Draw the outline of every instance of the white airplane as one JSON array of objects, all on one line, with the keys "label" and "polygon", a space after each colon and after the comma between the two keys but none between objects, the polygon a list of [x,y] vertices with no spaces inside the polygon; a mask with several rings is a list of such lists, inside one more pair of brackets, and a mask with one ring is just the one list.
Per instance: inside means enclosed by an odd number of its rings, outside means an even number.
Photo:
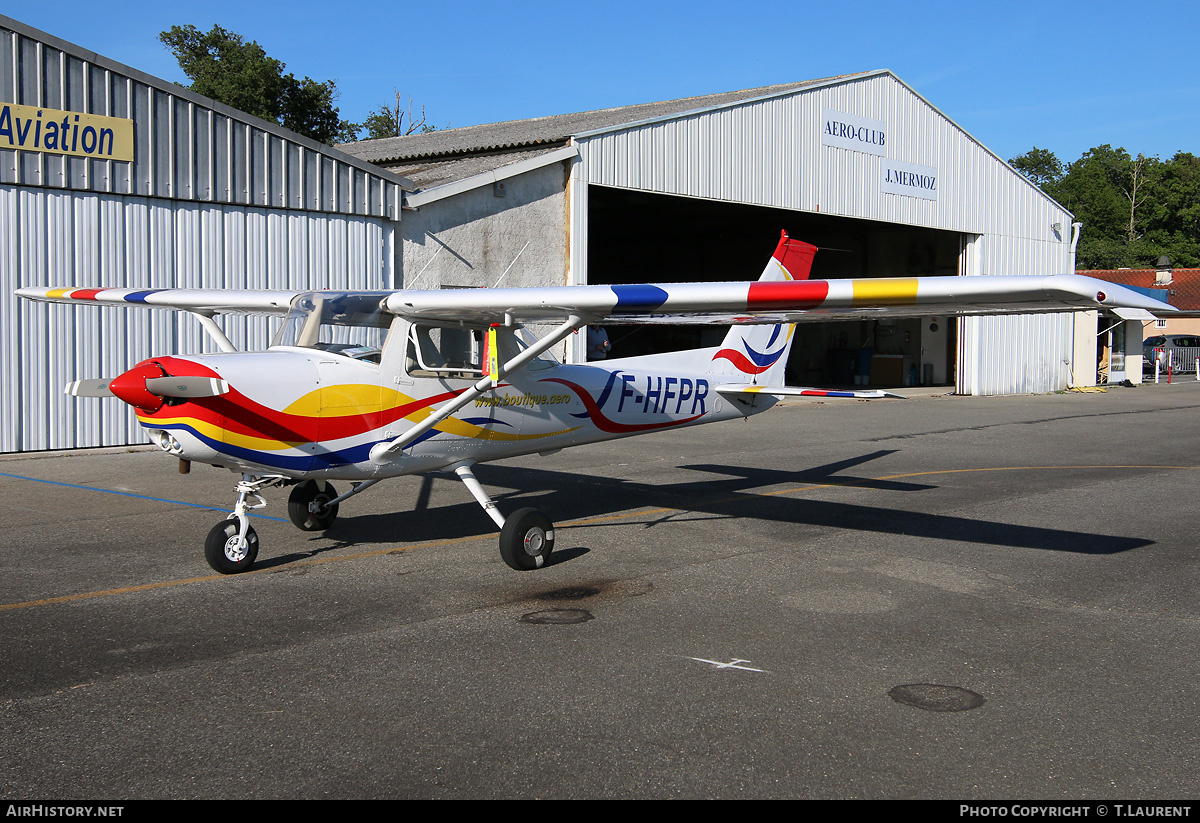
[{"label": "white airplane", "polygon": [[[231,291],[182,289],[21,288],[16,294],[32,300],[99,305],[155,307],[189,312],[197,317],[221,353],[154,357],[111,379],[76,381],[66,391],[75,396],[115,396],[131,406],[151,440],[172,456],[227,468],[241,475],[233,511],[206,537],[205,558],[218,573],[250,570],[260,546],[247,512],[266,505],[261,493],[267,487],[295,485],[288,502],[289,518],[304,531],[325,530],[334,522],[342,502],[383,479],[451,468],[500,530],[500,556],[515,570],[543,567],[554,546],[554,526],[541,512],[525,507],[504,517],[471,471],[475,463],[741,417],[765,411],[785,396],[880,398],[889,393],[869,390],[835,391],[781,385],[796,322],[891,316],[1022,313],[1113,308],[1164,310],[1164,304],[1122,287],[1076,275],[807,280],[816,247],[783,236],[759,281],[499,289],[355,292]],[[685,323],[732,324],[720,347],[565,365],[546,352],[588,324]],[[238,352],[212,317],[228,313],[274,314],[286,319],[267,351]],[[538,339],[521,323],[554,325]],[[330,480],[349,480],[352,490],[338,494]]]}]

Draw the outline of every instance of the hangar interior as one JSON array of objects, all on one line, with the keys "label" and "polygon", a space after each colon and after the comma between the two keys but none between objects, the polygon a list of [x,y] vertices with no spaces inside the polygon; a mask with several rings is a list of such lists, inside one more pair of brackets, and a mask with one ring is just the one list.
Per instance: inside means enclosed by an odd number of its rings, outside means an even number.
[{"label": "hangar interior", "polygon": [[[810,276],[815,280],[860,277],[949,276],[959,275],[963,238],[958,232],[593,185],[588,189],[588,281],[594,284],[757,279],[777,242],[780,230],[819,247]],[[799,323],[787,368],[790,384],[844,386],[857,384],[890,387],[952,384],[956,325],[943,317]],[[720,327],[646,325],[610,329],[613,357],[629,356],[718,344],[726,331]]]}]

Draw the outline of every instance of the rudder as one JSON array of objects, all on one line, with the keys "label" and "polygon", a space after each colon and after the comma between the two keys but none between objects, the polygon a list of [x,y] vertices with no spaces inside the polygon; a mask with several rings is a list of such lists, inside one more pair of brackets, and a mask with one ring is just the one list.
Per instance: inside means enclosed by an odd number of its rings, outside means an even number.
[{"label": "rudder", "polygon": [[[755,383],[773,385],[784,383],[784,373],[793,337],[794,325],[789,323],[776,324],[733,325],[713,357],[709,369],[709,374],[724,375],[736,380],[749,380]],[[808,279],[817,247],[791,238],[783,230],[779,243],[760,277],[759,281],[776,281]]]}]

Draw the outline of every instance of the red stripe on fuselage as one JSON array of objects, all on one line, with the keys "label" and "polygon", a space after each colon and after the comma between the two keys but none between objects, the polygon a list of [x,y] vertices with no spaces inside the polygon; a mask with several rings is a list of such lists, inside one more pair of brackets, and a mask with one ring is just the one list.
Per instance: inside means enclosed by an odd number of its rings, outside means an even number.
[{"label": "red stripe on fuselage", "polygon": [[683,419],[641,424],[625,424],[614,421],[605,416],[596,402],[588,392],[579,385],[561,378],[548,378],[539,382],[555,382],[563,385],[574,391],[584,404],[592,423],[603,432],[620,434],[647,431],[679,425],[699,419],[704,414],[699,414]]},{"label": "red stripe on fuselage", "polygon": [[[187,405],[186,414],[235,434],[246,435],[286,442],[315,442],[319,440],[336,440],[372,431],[429,406],[457,396],[464,390],[451,391],[374,412],[327,416],[323,415],[313,416],[290,414],[262,405],[231,387],[227,394],[215,397],[193,399]],[[220,377],[216,372],[192,361],[168,357],[155,358],[172,376],[191,376]],[[165,406],[159,413],[144,416],[177,417],[183,410],[176,406]]]}]

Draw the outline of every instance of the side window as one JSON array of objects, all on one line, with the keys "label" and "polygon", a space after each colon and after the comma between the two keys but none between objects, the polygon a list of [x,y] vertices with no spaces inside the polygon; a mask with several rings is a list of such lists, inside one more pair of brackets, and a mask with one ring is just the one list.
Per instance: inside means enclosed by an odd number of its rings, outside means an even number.
[{"label": "side window", "polygon": [[406,369],[410,374],[418,376],[457,377],[468,378],[482,376],[482,332],[474,329],[413,324],[410,329],[407,347]]}]

